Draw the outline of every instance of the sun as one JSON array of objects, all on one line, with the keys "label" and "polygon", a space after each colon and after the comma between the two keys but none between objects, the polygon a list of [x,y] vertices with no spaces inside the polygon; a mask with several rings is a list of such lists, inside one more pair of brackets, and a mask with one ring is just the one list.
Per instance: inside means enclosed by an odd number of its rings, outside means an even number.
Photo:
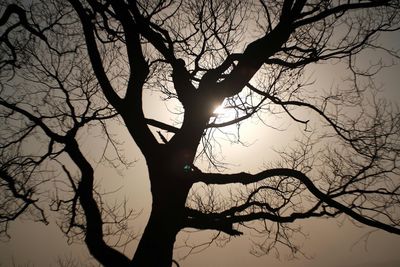
[{"label": "sun", "polygon": [[238,115],[236,111],[232,106],[226,105],[226,103],[224,102],[216,107],[213,112],[213,116],[212,121],[215,123],[226,123],[232,121],[236,119]]},{"label": "sun", "polygon": [[217,106],[214,110],[213,115],[217,116],[222,115],[226,112],[227,112],[227,109],[226,109],[224,104],[221,104]]}]

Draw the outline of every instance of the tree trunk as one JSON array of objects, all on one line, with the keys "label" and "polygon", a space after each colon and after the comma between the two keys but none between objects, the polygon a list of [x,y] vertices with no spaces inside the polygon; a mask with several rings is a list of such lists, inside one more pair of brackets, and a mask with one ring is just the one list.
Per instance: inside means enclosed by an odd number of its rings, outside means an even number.
[{"label": "tree trunk", "polygon": [[192,184],[185,173],[183,164],[179,164],[179,168],[170,160],[162,162],[158,161],[158,164],[148,164],[152,196],[152,209],[149,220],[140,241],[132,262],[131,266],[140,267],[144,266],[149,267],[170,267],[172,263],[173,249],[177,233],[182,229],[185,207],[186,198]]},{"label": "tree trunk", "polygon": [[132,266],[139,267],[145,266],[154,267],[170,267],[172,263],[173,249],[176,235],[180,230],[178,225],[175,220],[171,218],[173,215],[168,216],[167,212],[163,212],[158,208],[154,209],[154,205],[149,220],[134,256]]}]

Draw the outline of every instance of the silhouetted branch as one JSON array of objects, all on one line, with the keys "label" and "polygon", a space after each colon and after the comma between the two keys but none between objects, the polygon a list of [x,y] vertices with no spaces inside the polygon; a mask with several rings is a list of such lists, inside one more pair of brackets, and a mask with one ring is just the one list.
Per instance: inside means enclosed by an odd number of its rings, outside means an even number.
[{"label": "silhouetted branch", "polygon": [[[316,187],[310,178],[303,173],[297,170],[282,168],[266,170],[255,174],[244,173],[228,174],[196,173],[199,182],[202,182],[206,184],[220,184],[239,183],[244,185],[257,182],[278,176],[279,177],[291,177],[296,179],[306,186],[309,191],[317,198],[334,208],[348,215],[354,219],[362,223],[370,226],[379,228],[392,233],[400,234],[400,229],[395,227],[399,226],[394,224],[394,226],[382,223],[371,218],[368,218],[354,211],[351,206],[347,206],[337,201],[328,194],[323,192]],[[287,218],[278,216],[274,218],[272,214],[256,213],[241,217],[236,222],[252,220],[264,218],[268,220],[286,222],[292,221],[297,217],[309,217],[312,215],[302,214],[300,215],[296,214]],[[391,192],[391,195],[396,196],[398,193]],[[375,190],[375,193],[380,193],[380,190]]]},{"label": "silhouetted branch", "polygon": [[173,126],[167,124],[153,119],[146,119],[146,123],[150,125],[167,131],[173,133],[177,133],[179,130],[180,129]]}]

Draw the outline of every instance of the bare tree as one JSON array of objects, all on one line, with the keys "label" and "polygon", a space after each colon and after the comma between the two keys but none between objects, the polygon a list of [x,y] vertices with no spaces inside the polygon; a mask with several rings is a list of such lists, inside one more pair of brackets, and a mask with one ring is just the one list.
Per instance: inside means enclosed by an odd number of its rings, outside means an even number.
[{"label": "bare tree", "polygon": [[[266,236],[253,253],[264,253],[283,245],[296,252],[298,248],[293,243],[294,221],[314,217],[336,217],[344,213],[356,222],[400,235],[400,183],[399,179],[400,133],[400,111],[376,97],[373,75],[386,64],[382,62],[364,64],[367,51],[382,51],[394,58],[399,58],[398,52],[381,46],[379,36],[399,29],[399,0],[326,1],[287,0],[281,1],[210,1],[138,1],[54,0],[49,1],[7,1],[1,5],[0,72],[1,163],[0,172],[2,196],[1,233],[6,236],[9,223],[22,215],[47,223],[46,199],[52,208],[62,215],[60,227],[69,238],[83,238],[92,256],[105,266],[170,266],[178,263],[172,259],[176,234],[186,228],[217,230],[229,236],[241,235],[246,227]],[[94,165],[81,148],[80,133],[93,128],[104,136],[103,160],[128,164],[121,152],[119,143],[109,131],[109,121],[122,122],[145,158],[151,185],[152,207],[149,219],[132,260],[115,248],[136,237],[131,234],[123,241],[117,237],[125,234],[131,212],[125,203],[108,206],[95,186]],[[295,147],[280,152],[281,158],[258,173],[232,173],[220,168],[217,133],[222,132],[240,141],[240,124],[251,118],[265,119],[275,115],[287,116],[313,134],[298,141]],[[347,64],[352,86],[328,91],[310,91],[304,72],[322,62],[342,62]],[[146,90],[150,90],[166,104],[175,107],[173,124],[145,115],[146,102],[142,99]],[[230,189],[228,194],[218,195],[213,188],[219,185],[242,185]],[[225,118],[214,111],[221,104],[235,115]],[[56,187],[56,194],[49,196],[41,189],[44,183]],[[198,183],[205,184],[205,194],[190,191]],[[225,133],[224,127],[236,125],[237,133]],[[298,110],[308,110],[310,118],[299,116]],[[309,126],[311,117],[319,119],[320,123]],[[209,168],[199,166],[201,160],[208,161]]]}]

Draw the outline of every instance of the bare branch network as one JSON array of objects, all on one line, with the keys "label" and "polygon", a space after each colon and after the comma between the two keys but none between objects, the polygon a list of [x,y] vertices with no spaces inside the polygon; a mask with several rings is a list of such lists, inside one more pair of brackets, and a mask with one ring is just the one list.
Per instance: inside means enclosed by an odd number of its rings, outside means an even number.
[{"label": "bare branch network", "polygon": [[[7,0],[0,5],[0,236],[7,239],[11,223],[19,218],[28,218],[48,224],[54,218],[69,241],[83,240],[94,258],[103,266],[163,266],[180,265],[172,256],[177,234],[185,229],[214,230],[228,238],[253,231],[265,237],[263,242],[256,244],[253,251],[257,256],[284,247],[297,254],[296,236],[299,232],[294,221],[317,217],[336,217],[343,214],[358,223],[400,235],[400,114],[397,106],[381,99],[373,77],[382,69],[397,64],[400,49],[382,45],[382,38],[398,31],[400,26],[399,0],[293,0],[271,1],[208,0],[190,1],[157,0],[147,1],[122,0],[16,1]],[[95,169],[99,164],[117,170],[131,165],[133,156],[114,127],[123,127],[143,155],[147,165],[152,197],[152,207],[148,223],[140,237],[130,229],[130,221],[138,215],[129,206],[127,198],[113,202],[104,188]],[[262,171],[231,173],[221,160],[225,140],[246,145],[242,127],[251,127],[262,136],[272,118],[291,121],[305,130],[293,145],[279,151],[277,160],[264,165]],[[338,88],[315,88],[308,78],[308,70],[333,63],[346,67],[348,78]],[[161,113],[158,117],[148,114],[154,100],[167,107],[169,120]],[[139,241],[132,259],[122,252],[134,238]],[[85,148],[86,135],[99,141],[89,149]],[[374,62],[367,57],[374,52],[383,58]],[[263,122],[249,126],[248,121]]]}]

